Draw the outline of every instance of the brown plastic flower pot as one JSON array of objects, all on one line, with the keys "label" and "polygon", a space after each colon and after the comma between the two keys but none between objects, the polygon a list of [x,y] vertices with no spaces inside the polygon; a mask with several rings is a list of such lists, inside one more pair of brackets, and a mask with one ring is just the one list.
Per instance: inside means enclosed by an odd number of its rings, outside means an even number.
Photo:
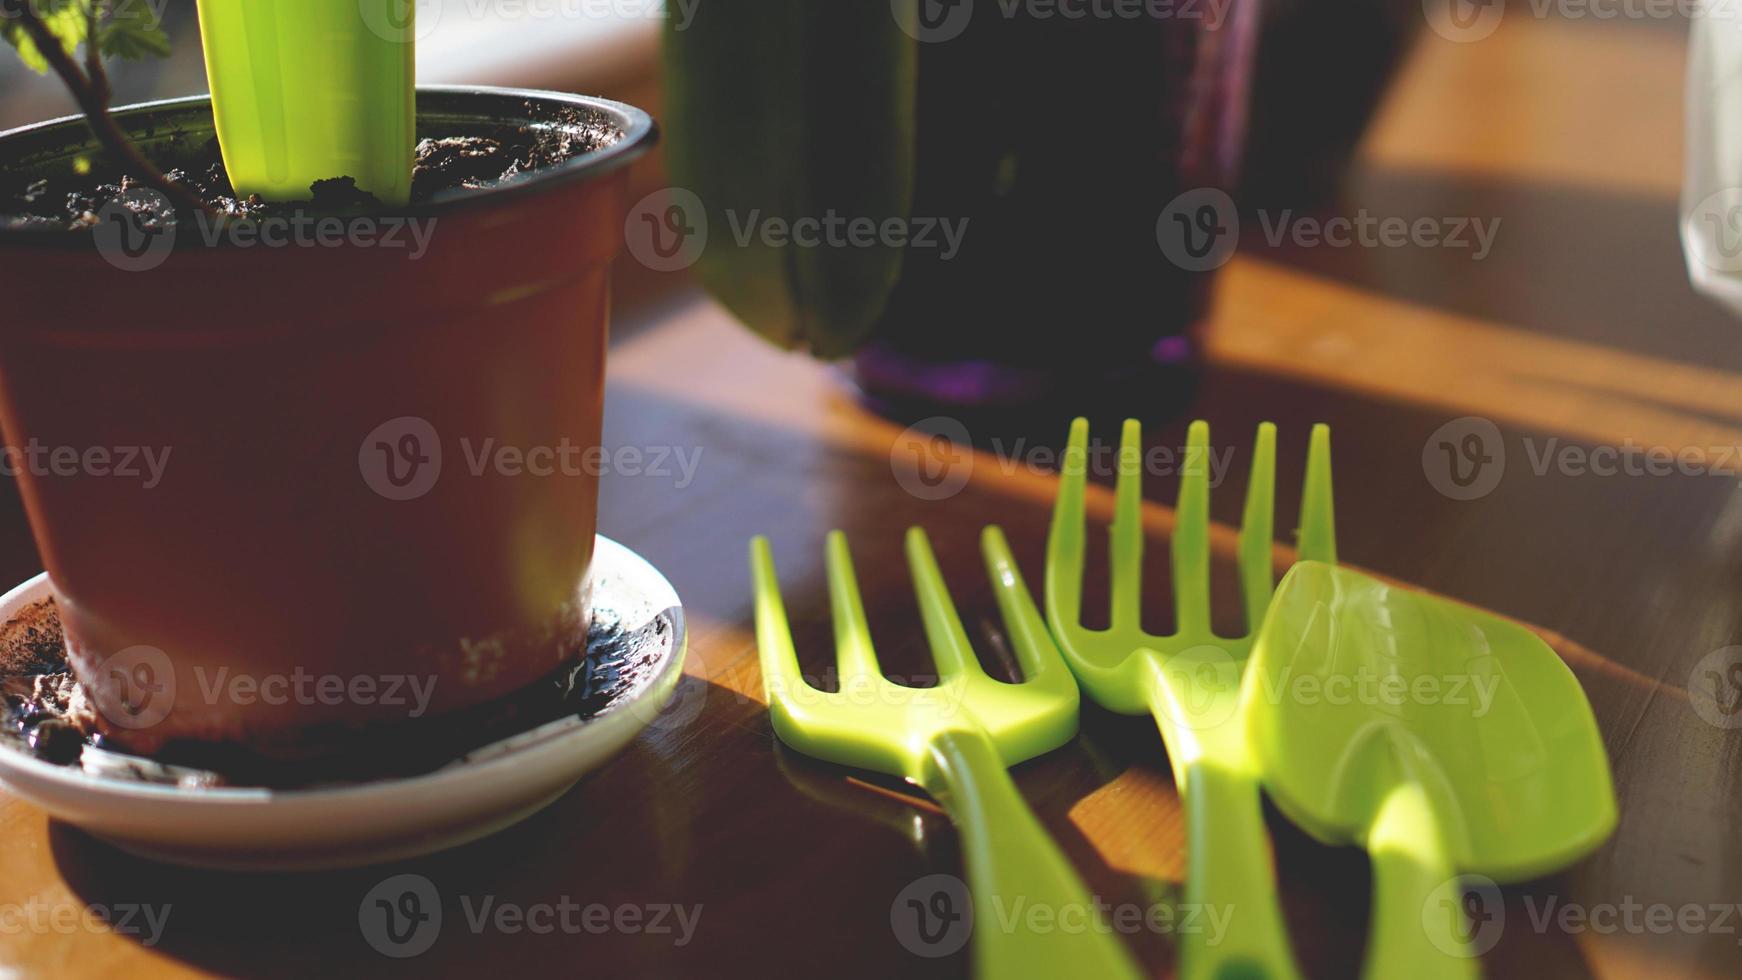
[{"label": "brown plastic flower pot", "polygon": [[[627,163],[652,146],[657,131],[646,113],[611,101],[540,92],[432,87],[419,91],[420,134],[448,137],[549,129],[601,144],[597,149],[498,187],[439,198],[395,216],[427,223],[423,249],[402,224],[400,247],[381,241],[390,223],[274,245],[183,219],[171,235],[146,236],[107,215],[95,233],[0,231],[0,275],[8,300],[0,319],[0,418],[40,554],[51,576],[76,675],[97,706],[105,738],[144,753],[175,745],[236,746],[277,759],[341,751],[362,733],[416,718],[440,719],[533,685],[581,651],[588,624],[587,582],[596,524],[597,467],[509,465],[600,442],[610,272],[627,220]],[[164,162],[212,137],[210,101],[200,98],[131,107],[117,115],[147,155]],[[0,171],[48,175],[96,152],[82,120],[65,119],[0,134]]]}]

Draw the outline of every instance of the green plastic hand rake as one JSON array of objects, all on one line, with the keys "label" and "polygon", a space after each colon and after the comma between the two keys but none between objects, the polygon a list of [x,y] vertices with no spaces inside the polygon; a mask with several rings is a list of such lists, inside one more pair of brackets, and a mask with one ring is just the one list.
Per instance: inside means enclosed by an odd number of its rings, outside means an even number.
[{"label": "green plastic hand rake", "polygon": [[[1268,423],[1259,428],[1238,546],[1239,573],[1248,634],[1238,638],[1217,637],[1211,626],[1207,424],[1191,425],[1171,546],[1177,629],[1172,636],[1151,636],[1142,627],[1141,425],[1127,421],[1119,453],[1115,520],[1110,530],[1111,612],[1108,630],[1090,630],[1081,625],[1089,423],[1079,418],[1072,426],[1049,542],[1046,581],[1047,617],[1064,656],[1087,695],[1107,709],[1124,714],[1154,714],[1186,809],[1189,854],[1184,896],[1187,907],[1231,911],[1233,926],[1214,946],[1200,932],[1181,935],[1181,975],[1187,978],[1298,977],[1276,895],[1254,761],[1247,747],[1241,715],[1241,674],[1273,593],[1272,544],[1276,428]],[[1335,562],[1335,545],[1328,427],[1313,429],[1301,510],[1301,555]]]},{"label": "green plastic hand rake", "polygon": [[1011,909],[1045,907],[1057,914],[1093,915],[1093,899],[1021,797],[1006,768],[1056,748],[1073,738],[1078,725],[1079,694],[1020,576],[1001,532],[993,527],[983,537],[983,552],[1025,681],[1014,685],[991,679],[979,666],[923,531],[913,529],[905,540],[908,560],[940,679],[936,688],[898,686],[884,678],[876,660],[844,535],[836,531],[828,540],[827,566],[840,676],[840,691],[827,693],[805,682],[799,668],[768,542],[760,537],[751,544],[758,642],[771,719],[779,738],[795,750],[826,761],[906,778],[935,796],[961,832],[969,887],[976,912],[972,933],[977,974],[987,978],[1137,977],[1136,965],[1119,941],[1105,926],[1035,933]]},{"label": "green plastic hand rake", "polygon": [[1481,936],[1466,915],[1460,874],[1485,875],[1499,882],[1525,880],[1555,871],[1599,846],[1613,830],[1617,816],[1607,756],[1591,709],[1575,676],[1542,639],[1521,625],[1448,600],[1396,587],[1353,570],[1302,561],[1285,577],[1255,645],[1247,682],[1249,737],[1268,789],[1282,812],[1323,842],[1365,845],[1373,859],[1374,899],[1365,976],[1372,979],[1470,980],[1479,974],[1473,940]]},{"label": "green plastic hand rake", "polygon": [[231,181],[240,196],[255,194],[272,201],[308,200],[314,182],[347,176],[386,205],[399,206],[409,201],[415,139],[415,46],[412,0],[197,0],[219,143]]}]

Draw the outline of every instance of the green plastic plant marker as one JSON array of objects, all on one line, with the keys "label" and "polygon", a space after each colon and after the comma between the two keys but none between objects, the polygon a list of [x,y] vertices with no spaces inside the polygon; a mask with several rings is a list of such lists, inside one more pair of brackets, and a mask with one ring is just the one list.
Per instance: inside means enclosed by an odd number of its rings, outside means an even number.
[{"label": "green plastic plant marker", "polygon": [[827,566],[840,678],[839,692],[823,692],[801,677],[768,541],[759,537],[751,544],[758,642],[772,725],[789,747],[818,759],[904,778],[926,789],[946,810],[960,831],[974,913],[972,935],[977,975],[989,978],[1138,977],[1137,965],[1107,927],[1031,931],[1029,917],[1011,910],[1044,908],[1055,914],[1093,915],[1093,898],[1021,797],[1006,768],[1057,748],[1076,735],[1079,693],[1023,583],[1002,533],[993,527],[982,537],[984,555],[1024,681],[1015,685],[986,676],[976,658],[923,532],[914,528],[906,539],[907,556],[940,679],[936,688],[915,688],[894,684],[883,676],[876,659],[844,534],[835,531],[828,540]]},{"label": "green plastic plant marker", "polygon": [[218,137],[231,182],[240,196],[256,194],[273,201],[308,200],[315,181],[348,177],[385,204],[398,207],[409,201],[415,142],[415,43],[411,4],[403,0],[197,0]]},{"label": "green plastic plant marker", "polygon": [[1499,882],[1529,879],[1558,869],[1592,851],[1609,836],[1618,819],[1608,763],[1592,711],[1576,678],[1543,639],[1516,623],[1440,598],[1397,588],[1352,570],[1302,561],[1285,577],[1255,646],[1247,682],[1249,735],[1269,792],[1283,812],[1323,842],[1364,844],[1373,859],[1375,894],[1366,977],[1468,978],[1479,974],[1458,875],[1483,875]]},{"label": "green plastic plant marker", "polygon": [[[1141,613],[1143,549],[1140,424],[1126,422],[1119,454],[1115,520],[1110,530],[1111,610],[1109,630],[1088,630],[1081,625],[1089,423],[1079,418],[1072,427],[1049,542],[1046,582],[1047,617],[1064,657],[1088,696],[1111,711],[1155,715],[1187,813],[1188,868],[1183,897],[1188,908],[1231,911],[1233,924],[1220,943],[1211,944],[1202,932],[1181,934],[1181,975],[1187,979],[1237,977],[1298,977],[1279,904],[1254,762],[1247,747],[1240,694],[1242,672],[1273,592],[1272,541],[1275,465],[1275,426],[1259,428],[1238,546],[1238,566],[1249,634],[1235,638],[1216,636],[1211,627],[1210,582],[1208,426],[1200,421],[1190,427],[1171,549],[1177,632],[1165,638],[1144,632]],[[1312,433],[1301,511],[1300,554],[1336,560],[1328,428],[1318,425]]]}]

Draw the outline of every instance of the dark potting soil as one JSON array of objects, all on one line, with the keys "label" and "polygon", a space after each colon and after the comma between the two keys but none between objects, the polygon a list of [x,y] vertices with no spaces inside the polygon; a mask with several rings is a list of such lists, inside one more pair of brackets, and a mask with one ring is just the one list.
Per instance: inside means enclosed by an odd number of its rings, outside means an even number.
[{"label": "dark potting soil", "polygon": [[[493,188],[610,144],[616,134],[577,115],[551,127],[524,127],[505,139],[468,135],[432,136],[421,139],[416,149],[411,203],[415,206],[458,192]],[[143,186],[133,175],[96,169],[88,174],[38,178],[0,172],[0,229],[85,230],[97,225],[102,208],[117,200],[134,213],[140,228],[172,225],[177,217],[161,195],[128,193]],[[308,202],[271,203],[254,196],[239,199],[228,178],[216,138],[208,138],[173,161],[159,160],[168,179],[189,189],[218,215],[242,219],[363,214],[384,210],[380,202],[343,176],[313,184]]]},{"label": "dark potting soil", "polygon": [[102,777],[193,788],[223,786],[290,788],[353,783],[427,773],[449,765],[488,745],[570,716],[584,721],[611,710],[639,693],[662,661],[673,625],[663,615],[631,630],[607,602],[595,608],[586,646],[568,665],[530,687],[504,699],[446,715],[351,729],[308,732],[298,743],[300,757],[281,744],[268,753],[241,744],[170,743],[152,759],[120,751],[105,742],[94,705],[69,670],[61,624],[52,598],[29,606],[0,627],[0,751],[23,751],[52,764],[76,767]]}]

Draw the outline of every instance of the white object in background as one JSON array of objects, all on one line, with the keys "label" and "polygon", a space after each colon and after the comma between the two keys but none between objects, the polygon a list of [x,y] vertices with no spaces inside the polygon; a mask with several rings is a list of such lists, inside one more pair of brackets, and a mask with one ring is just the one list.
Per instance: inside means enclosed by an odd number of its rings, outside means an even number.
[{"label": "white object in background", "polygon": [[[488,0],[417,0],[417,66],[419,83],[498,85],[593,92],[612,90],[625,81],[649,76],[656,65],[666,6],[661,0],[518,0],[507,4]],[[673,16],[684,17],[698,0],[672,0]]]},{"label": "white object in background", "polygon": [[1690,279],[1697,290],[1742,316],[1742,5],[1732,0],[1702,0],[1692,23],[1686,96],[1686,165],[1681,206],[1681,231]]}]

